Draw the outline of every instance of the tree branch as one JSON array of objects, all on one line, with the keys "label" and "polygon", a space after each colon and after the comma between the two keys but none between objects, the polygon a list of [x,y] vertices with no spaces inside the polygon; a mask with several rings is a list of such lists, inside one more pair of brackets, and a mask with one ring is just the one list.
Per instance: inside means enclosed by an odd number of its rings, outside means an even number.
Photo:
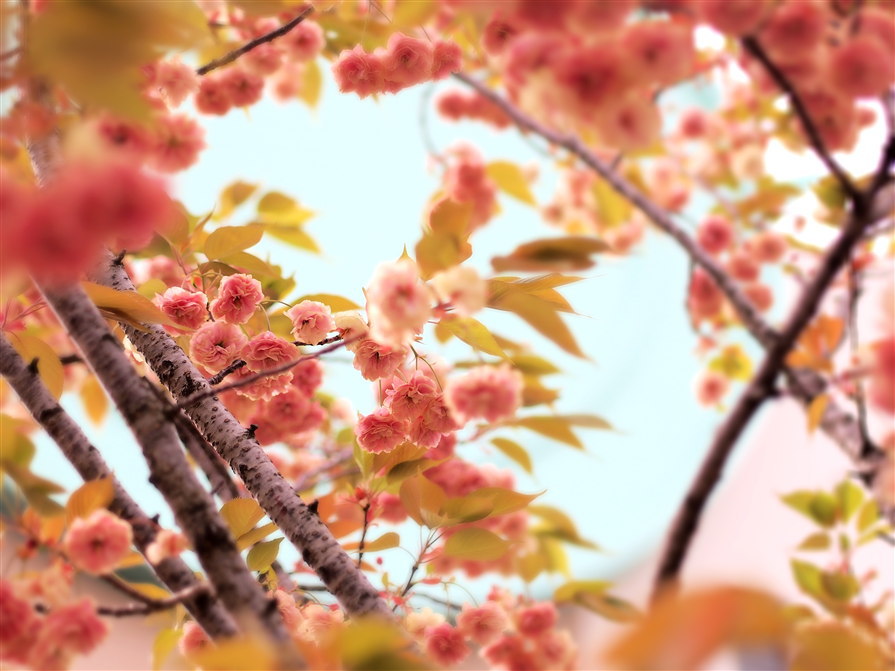
[{"label": "tree branch", "polygon": [[[169,609],[186,602],[199,594],[208,593],[208,585],[204,583],[198,583],[192,587],[182,590],[165,599],[150,599],[135,603],[119,606],[98,606],[96,610],[99,615],[118,618],[122,617],[143,616]],[[34,609],[39,613],[50,613],[52,609],[43,603],[34,604]]]},{"label": "tree branch", "polygon": [[772,392],[776,379],[785,367],[785,357],[814,315],[826,290],[849,259],[853,249],[860,241],[868,224],[866,200],[862,196],[852,204],[854,209],[840,236],[829,249],[814,277],[803,291],[792,311],[779,338],[769,347],[757,373],[741,395],[734,408],[719,430],[675,518],[660,563],[654,586],[653,602],[667,590],[676,588],[679,572],[697,527],[700,516],[710,494],[719,480],[725,463],[741,433],[755,413]]},{"label": "tree branch", "polygon": [[[172,338],[161,326],[153,325],[142,331],[121,323],[128,338],[178,403],[191,399],[183,409],[202,435],[241,479],[255,499],[302,554],[303,559],[316,573],[349,614],[360,615],[373,612],[387,617],[390,612],[379,594],[340,546],[324,523],[311,511],[282,476],[250,432],[246,431],[215,395],[221,390],[210,389],[207,381]],[[108,263],[93,276],[96,282],[123,291],[133,291],[134,287],[122,265]]]},{"label": "tree branch", "polygon": [[276,29],[249,42],[225,55],[206,64],[200,67],[196,71],[199,76],[205,75],[214,70],[229,64],[250,51],[261,45],[269,42],[289,32],[308,17],[314,10],[313,6],[309,6],[296,17],[290,21]]},{"label": "tree branch", "polygon": [[786,95],[794,112],[801,123],[812,147],[817,155],[837,181],[845,194],[852,200],[860,197],[860,192],[845,172],[833,158],[827,148],[814,121],[801,98],[792,84],[785,75],[768,56],[755,37],[750,36],[742,38],[742,43],[747,52],[759,61],[777,85]]},{"label": "tree branch", "polygon": [[[8,382],[33,417],[56,443],[66,458],[85,481],[111,477],[115,496],[108,507],[112,512],[132,525],[136,547],[144,554],[157,535],[158,527],[124,489],[102,457],[78,425],[64,410],[41,381],[37,373],[30,368],[4,336],[0,333],[0,373]],[[197,591],[193,595],[183,600],[184,605],[200,626],[214,639],[236,636],[238,627],[214,595]],[[159,579],[174,593],[196,588],[199,584],[192,570],[180,558],[170,558],[152,567]]]}]

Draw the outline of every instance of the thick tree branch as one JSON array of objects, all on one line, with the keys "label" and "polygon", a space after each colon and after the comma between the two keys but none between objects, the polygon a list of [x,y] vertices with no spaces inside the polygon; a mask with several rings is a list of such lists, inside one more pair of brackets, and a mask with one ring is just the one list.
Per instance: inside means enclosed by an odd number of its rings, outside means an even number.
[{"label": "thick tree branch", "polygon": [[[202,435],[229,464],[261,506],[302,554],[303,559],[316,573],[349,614],[358,615],[369,613],[390,614],[386,604],[334,538],[324,523],[310,510],[279,472],[251,433],[245,429],[218,399],[206,380],[172,338],[159,326],[149,326],[147,331],[140,331],[126,324],[121,325],[127,336],[178,403],[190,400],[184,410]],[[122,291],[133,291],[134,287],[123,266],[109,259],[109,263],[96,274],[94,281]]]},{"label": "thick tree branch", "polygon": [[296,26],[306,19],[314,10],[313,6],[309,6],[296,17],[290,21],[276,29],[249,42],[225,55],[206,64],[200,67],[195,71],[200,75],[205,75],[214,70],[229,64],[250,51],[261,45],[269,42],[289,32]]},{"label": "thick tree branch", "polygon": [[[109,477],[112,481],[115,495],[108,509],[132,525],[136,547],[144,554],[157,535],[158,527],[130,496],[114,476],[98,450],[94,447],[78,425],[64,410],[41,381],[38,375],[19,355],[4,336],[0,335],[0,373],[8,382],[32,416],[56,443],[66,458],[85,481]],[[171,558],[152,566],[158,577],[172,592],[180,593],[186,590],[194,590],[191,596],[183,599],[184,605],[193,617],[212,638],[233,637],[237,632],[236,624],[217,599],[209,593],[197,590],[200,584],[191,569],[179,558]]]},{"label": "thick tree branch", "polygon": [[741,395],[734,408],[719,430],[699,471],[678,512],[669,535],[656,578],[653,595],[654,602],[664,590],[676,588],[679,572],[709,496],[720,478],[725,463],[741,433],[755,413],[772,392],[777,378],[784,368],[786,356],[816,312],[825,293],[839,272],[847,263],[854,248],[860,241],[869,222],[866,200],[862,196],[853,204],[854,208],[841,234],[827,252],[813,278],[803,291],[792,311],[780,336],[767,350],[765,357],[753,379]]}]

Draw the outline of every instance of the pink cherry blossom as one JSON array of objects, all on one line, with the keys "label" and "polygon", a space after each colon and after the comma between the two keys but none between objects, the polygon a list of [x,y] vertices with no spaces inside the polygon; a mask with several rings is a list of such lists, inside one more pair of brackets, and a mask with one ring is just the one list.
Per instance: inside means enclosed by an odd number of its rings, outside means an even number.
[{"label": "pink cherry blossom", "polygon": [[322,363],[316,358],[302,360],[292,370],[292,385],[296,387],[303,394],[308,397],[312,396],[322,383],[324,367]]},{"label": "pink cherry blossom", "polygon": [[54,649],[59,649],[70,653],[87,654],[96,648],[108,634],[108,627],[97,614],[95,606],[89,598],[83,598],[78,601],[53,609],[45,619],[38,635],[35,647],[43,650],[41,656]]},{"label": "pink cherry blossom", "polygon": [[433,50],[431,79],[436,80],[444,79],[452,73],[459,71],[462,66],[462,52],[459,46],[455,43],[442,40],[435,41]]},{"label": "pink cherry blossom", "polygon": [[725,217],[718,215],[710,215],[700,223],[696,233],[697,241],[701,247],[711,254],[716,255],[728,248],[733,240],[733,227],[729,220]]},{"label": "pink cherry blossom", "polygon": [[33,623],[37,620],[37,616],[31,605],[23,599],[19,598],[10,582],[4,579],[0,579],[0,651],[4,651],[17,640],[30,635]]},{"label": "pink cherry blossom", "polygon": [[385,79],[403,86],[409,86],[426,80],[431,76],[433,61],[433,49],[430,43],[401,33],[396,32],[390,36],[382,63],[383,71]]},{"label": "pink cherry blossom", "polygon": [[555,626],[558,618],[555,604],[552,602],[540,602],[521,608],[517,610],[514,617],[518,631],[521,635],[529,637],[536,637]]},{"label": "pink cherry blossom", "polygon": [[384,81],[384,70],[381,60],[376,56],[366,53],[361,45],[357,45],[350,50],[343,50],[332,66],[332,71],[339,89],[343,93],[355,92],[362,98],[374,93],[382,92]]},{"label": "pink cherry blossom", "polygon": [[383,345],[371,339],[362,340],[355,351],[353,364],[365,380],[373,381],[390,376],[403,364],[407,357],[407,350],[402,347],[391,347],[387,345]]},{"label": "pink cherry blossom", "polygon": [[624,31],[621,41],[621,47],[633,76],[643,82],[654,82],[660,85],[671,85],[691,74],[694,65],[695,53],[691,26],[687,23],[665,20],[648,20],[630,24]]},{"label": "pink cherry blossom", "polygon": [[322,407],[303,394],[296,387],[291,387],[282,393],[276,395],[265,404],[264,409],[267,420],[281,430],[291,433],[299,433],[316,429],[321,425],[325,417]]},{"label": "pink cherry blossom", "polygon": [[462,633],[447,623],[443,623],[425,630],[425,651],[438,665],[451,666],[458,664],[468,656],[469,649],[464,640]]},{"label": "pink cherry blossom", "polygon": [[185,657],[189,657],[204,650],[213,644],[199,624],[194,621],[188,621],[183,625],[182,635],[178,642],[178,651]]},{"label": "pink cherry blossom", "polygon": [[174,60],[165,60],[158,62],[156,71],[155,84],[161,91],[162,96],[170,107],[178,107],[192,94],[199,90],[199,77],[193,68],[176,59]]},{"label": "pink cherry blossom", "polygon": [[782,260],[786,252],[788,245],[786,239],[781,235],[773,231],[765,231],[756,235],[748,241],[747,248],[755,260],[761,263],[776,263]]},{"label": "pink cherry blossom", "polygon": [[233,102],[230,97],[229,92],[218,74],[213,74],[202,78],[197,92],[194,99],[197,110],[201,113],[221,116],[226,114],[233,106]]},{"label": "pink cherry blossom", "polygon": [[714,280],[700,268],[696,268],[693,273],[691,279],[687,304],[694,319],[699,320],[716,316],[723,306],[724,297]]},{"label": "pink cherry blossom", "polygon": [[398,419],[391,414],[387,408],[380,408],[373,413],[362,417],[354,429],[359,445],[368,452],[377,453],[390,452],[403,442],[406,431],[406,422]]},{"label": "pink cherry blossom", "polygon": [[425,410],[427,405],[432,401],[438,392],[437,387],[434,380],[420,372],[416,372],[407,382],[391,388],[386,395],[385,405],[398,420],[408,420],[415,419],[421,416]]},{"label": "pink cherry blossom", "polygon": [[420,280],[416,264],[408,259],[402,259],[395,262],[382,263],[376,268],[367,288],[367,312],[369,316],[371,337],[378,342],[400,348],[412,341],[416,333],[420,331],[431,315],[431,299],[428,289]]},{"label": "pink cherry blossom", "polygon": [[466,603],[457,618],[457,627],[464,635],[476,643],[483,646],[495,641],[509,625],[509,619],[504,609],[494,601],[487,601],[477,608]]},{"label": "pink cherry blossom", "polygon": [[296,632],[298,637],[307,642],[318,642],[329,632],[340,626],[344,620],[344,614],[340,609],[327,607],[320,604],[311,603],[304,606],[301,610],[301,621]]},{"label": "pink cherry blossom", "polygon": [[829,66],[831,85],[846,95],[853,98],[872,97],[885,90],[895,79],[895,61],[891,50],[878,40],[868,37],[853,38],[833,50]]},{"label": "pink cherry blossom", "polygon": [[255,104],[261,99],[263,93],[264,81],[260,75],[249,71],[241,67],[230,67],[221,76],[221,84],[226,92],[227,96],[234,106],[245,107]]},{"label": "pink cherry blossom", "polygon": [[197,329],[208,320],[207,305],[207,297],[201,292],[192,292],[179,287],[170,287],[162,294],[156,297],[155,302],[163,313],[178,324],[190,329]]},{"label": "pink cherry blossom", "polygon": [[71,524],[64,538],[64,549],[70,561],[81,570],[98,575],[109,573],[129,554],[133,538],[131,525],[104,509],[98,509],[86,518],[77,518]]},{"label": "pink cherry blossom", "polygon": [[460,316],[470,316],[478,312],[486,306],[488,291],[487,283],[481,277],[475,269],[467,266],[454,266],[446,270],[435,274],[431,279],[431,283],[440,301],[451,304]]},{"label": "pink cherry blossom", "polygon": [[743,286],[743,292],[748,299],[754,306],[758,310],[763,312],[771,308],[773,304],[773,293],[768,285],[757,282],[753,282]]},{"label": "pink cherry blossom", "polygon": [[325,38],[323,30],[319,24],[310,20],[304,20],[278,41],[291,58],[300,61],[308,61],[316,58],[325,44]]},{"label": "pink cherry blossom", "polygon": [[185,169],[197,163],[199,153],[207,146],[204,140],[204,129],[190,116],[183,114],[161,116],[157,121],[157,126],[155,130],[155,141],[149,156],[149,164],[154,168],[162,172],[177,172]]},{"label": "pink cherry blossom", "polygon": [[146,549],[145,555],[149,562],[153,564],[157,564],[166,559],[179,556],[188,546],[188,541],[184,535],[179,532],[167,529],[162,529],[157,534],[154,540]]},{"label": "pink cherry blossom", "polygon": [[296,346],[271,332],[267,331],[255,336],[243,347],[240,358],[246,361],[247,366],[251,371],[260,372],[271,370],[296,359],[300,356],[300,352]]},{"label": "pink cherry blossom", "polygon": [[479,366],[462,375],[451,378],[448,382],[445,392],[445,400],[452,413],[457,420],[464,423],[472,419],[484,419],[492,423],[512,416],[520,406],[523,384],[522,375],[508,366]]},{"label": "pink cherry blossom", "polygon": [[336,329],[336,325],[329,306],[316,301],[303,300],[284,313],[291,319],[293,325],[292,334],[298,340],[307,344],[314,345],[325,339],[328,333]]},{"label": "pink cherry blossom", "polygon": [[247,322],[257,308],[264,296],[260,282],[249,275],[243,274],[234,274],[224,278],[221,284],[218,296],[211,304],[211,312],[215,319],[221,319],[232,324],[241,324]]},{"label": "pink cherry blossom", "polygon": [[708,370],[700,374],[695,381],[695,392],[697,400],[700,404],[707,406],[714,406],[719,404],[729,388],[729,383],[728,379],[719,373],[714,371]]},{"label": "pink cherry blossom", "polygon": [[415,444],[430,449],[435,448],[447,433],[456,430],[458,427],[452,416],[451,412],[445,402],[443,396],[439,394],[426,403],[422,414],[411,420],[408,432],[408,438]]},{"label": "pink cherry blossom", "polygon": [[247,341],[246,337],[238,327],[224,322],[212,322],[203,325],[191,335],[189,351],[190,357],[197,363],[206,369],[214,373],[221,371],[238,358]]}]

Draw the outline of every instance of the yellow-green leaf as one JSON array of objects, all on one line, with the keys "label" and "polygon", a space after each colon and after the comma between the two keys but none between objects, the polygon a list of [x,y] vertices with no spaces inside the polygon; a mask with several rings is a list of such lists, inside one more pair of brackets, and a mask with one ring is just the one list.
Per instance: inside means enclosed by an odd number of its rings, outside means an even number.
[{"label": "yellow-green leaf", "polygon": [[220,512],[229,527],[234,538],[238,538],[249,532],[264,516],[265,512],[254,499],[248,498],[237,498],[223,504]]},{"label": "yellow-green leaf", "polygon": [[512,271],[532,272],[537,271],[555,271],[559,272],[588,269],[595,264],[591,258],[593,254],[609,251],[610,247],[600,239],[590,236],[565,236],[538,240],[520,245],[508,255],[493,258],[491,264],[497,272]]},{"label": "yellow-green leaf", "polygon": [[278,554],[280,543],[285,539],[281,538],[259,543],[249,550],[246,561],[248,568],[254,571],[266,571],[276,559]]},{"label": "yellow-green leaf", "polygon": [[825,532],[816,532],[811,534],[802,541],[797,548],[798,550],[806,551],[827,550],[831,545],[831,539],[829,534]]},{"label": "yellow-green leaf", "polygon": [[718,372],[727,377],[735,380],[748,381],[752,376],[753,367],[751,361],[743,348],[739,345],[731,345],[724,348],[720,354],[709,362],[709,369]]},{"label": "yellow-green leaf", "polygon": [[252,247],[260,241],[264,232],[264,227],[257,224],[251,224],[244,226],[226,226],[218,228],[210,234],[206,240],[203,251],[209,260],[221,260],[236,253]]},{"label": "yellow-green leaf", "polygon": [[37,372],[42,381],[54,398],[59,399],[63,392],[64,378],[63,366],[58,356],[52,348],[41,339],[22,333],[15,333],[10,339],[12,345],[28,365],[33,361],[37,360]]},{"label": "yellow-green leaf", "polygon": [[538,331],[567,352],[581,358],[587,358],[578,345],[570,330],[558,315],[554,306],[548,301],[533,295],[513,292],[503,295],[497,303],[489,302],[490,306],[499,310],[510,311],[516,314]]},{"label": "yellow-green leaf", "polygon": [[296,303],[307,300],[320,302],[328,306],[333,313],[345,311],[360,310],[361,306],[346,298],[338,295],[330,294],[308,294],[297,299]]},{"label": "yellow-green leaf", "polygon": [[502,557],[509,549],[510,543],[492,532],[478,527],[469,527],[460,530],[448,537],[443,550],[445,555],[456,559],[490,561]]},{"label": "yellow-green leaf", "polygon": [[505,161],[493,161],[486,166],[486,171],[488,175],[502,191],[528,205],[536,206],[537,204],[522,170],[515,164]]},{"label": "yellow-green leaf", "polygon": [[89,282],[82,282],[82,287],[94,304],[102,310],[108,313],[115,319],[125,319],[138,324],[162,324],[176,326],[178,325],[171,320],[148,299],[134,291],[120,291],[104,286]]},{"label": "yellow-green leaf", "polygon": [[78,518],[86,517],[95,511],[107,507],[114,498],[114,486],[111,478],[106,477],[86,482],[71,494],[65,506],[67,524]]},{"label": "yellow-green leaf", "polygon": [[377,552],[397,547],[400,543],[400,537],[398,533],[394,532],[388,532],[372,541],[367,541],[364,545],[364,552]]},{"label": "yellow-green leaf", "polygon": [[433,528],[437,528],[441,522],[440,511],[447,498],[441,487],[421,475],[405,480],[402,484],[399,491],[399,496],[409,516],[419,524]]},{"label": "yellow-green leaf", "polygon": [[242,550],[249,547],[262,540],[279,528],[275,523],[271,522],[260,527],[254,528],[238,537],[236,541],[237,549]]},{"label": "yellow-green leaf", "polygon": [[437,272],[458,265],[471,256],[472,249],[467,240],[469,235],[469,223],[472,210],[470,203],[459,203],[450,199],[442,199],[434,204],[429,214],[428,224],[422,237],[415,247],[416,260],[422,279],[428,279]]},{"label": "yellow-green leaf", "polygon": [[176,647],[182,635],[182,631],[167,628],[160,630],[153,641],[152,650],[152,667],[153,671],[160,671],[165,664],[167,659]]},{"label": "yellow-green leaf", "polygon": [[311,108],[315,110],[321,97],[323,77],[320,68],[316,60],[309,60],[305,64],[302,80],[302,86],[297,96]]},{"label": "yellow-green leaf", "polygon": [[517,463],[528,473],[532,473],[532,461],[527,451],[519,444],[511,440],[504,438],[494,438],[491,442],[502,452],[511,459]]},{"label": "yellow-green leaf", "polygon": [[808,433],[813,433],[818,427],[822,420],[830,399],[827,394],[821,394],[812,399],[807,410],[807,427]]},{"label": "yellow-green leaf", "polygon": [[506,358],[506,354],[497,342],[491,332],[480,322],[470,317],[447,317],[441,320],[440,325],[446,330],[475,349],[502,358]]},{"label": "yellow-green leaf", "polygon": [[258,188],[258,185],[238,180],[228,185],[221,193],[219,197],[219,207],[214,216],[214,220],[221,220],[226,218],[238,207],[252,196]]},{"label": "yellow-green leaf", "polygon": [[281,224],[288,225],[293,227],[301,225],[314,216],[313,212],[302,207],[298,201],[287,195],[277,191],[272,191],[265,194],[259,201],[256,206],[257,213],[262,219],[264,223]]},{"label": "yellow-green leaf", "polygon": [[219,641],[213,645],[204,646],[196,652],[190,655],[190,661],[204,669],[213,669],[217,671],[256,671],[260,669],[271,669],[277,667],[277,659],[275,651],[266,640],[262,640],[245,637],[238,637]]},{"label": "yellow-green leaf", "polygon": [[99,425],[105,417],[109,405],[107,397],[102,387],[94,375],[90,375],[83,381],[80,391],[80,396],[87,415],[91,422],[95,425]]},{"label": "yellow-green leaf", "polygon": [[585,447],[576,434],[571,430],[570,423],[564,418],[557,416],[536,416],[530,417],[518,418],[509,422],[509,425],[527,428],[540,434],[579,449],[583,449]]},{"label": "yellow-green leaf", "polygon": [[297,224],[275,224],[265,223],[265,229],[271,236],[296,248],[301,249],[316,254],[320,253],[321,250],[316,241]]}]

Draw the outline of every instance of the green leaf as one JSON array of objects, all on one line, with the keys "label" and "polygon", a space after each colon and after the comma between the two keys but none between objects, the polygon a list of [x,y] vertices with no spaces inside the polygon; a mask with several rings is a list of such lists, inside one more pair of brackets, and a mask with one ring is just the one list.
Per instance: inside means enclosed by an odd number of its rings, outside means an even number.
[{"label": "green leaf", "polygon": [[460,340],[466,343],[475,349],[502,358],[506,358],[506,354],[497,342],[492,334],[481,322],[469,317],[450,317],[441,320],[440,325]]},{"label": "green leaf", "polygon": [[493,180],[500,190],[528,205],[536,206],[537,204],[522,170],[515,164],[505,161],[493,161],[486,166],[487,175]]},{"label": "green leaf", "polygon": [[209,260],[221,260],[236,253],[252,247],[260,241],[264,232],[264,227],[258,224],[250,224],[243,226],[227,226],[221,227],[210,233],[203,248],[203,252]]},{"label": "green leaf", "polygon": [[825,492],[815,492],[802,490],[785,495],[781,497],[784,503],[811,519],[822,527],[828,528],[835,524],[838,506],[835,497]]},{"label": "green leaf", "polygon": [[863,489],[851,480],[845,480],[836,487],[835,491],[842,522],[848,522],[859,508],[863,502],[865,497]]},{"label": "green leaf", "polygon": [[578,594],[602,594],[611,587],[611,583],[607,581],[595,580],[576,580],[567,582],[556,589],[554,593],[553,600],[558,603],[573,601]]},{"label": "green leaf", "polygon": [[791,562],[791,568],[796,582],[799,588],[805,593],[812,597],[823,599],[825,596],[822,580],[822,571],[816,566],[807,562],[793,559]]},{"label": "green leaf", "polygon": [[509,550],[510,543],[490,531],[477,527],[469,527],[460,530],[448,537],[443,550],[445,556],[451,557],[456,559],[490,561],[500,558]]},{"label": "green leaf", "polygon": [[856,578],[850,574],[837,572],[832,572],[824,571],[821,576],[821,582],[825,592],[828,596],[837,601],[846,602],[850,601],[860,590],[860,586]]},{"label": "green leaf", "polygon": [[106,477],[86,482],[73,492],[71,494],[65,506],[66,516],[66,523],[70,524],[74,519],[87,517],[95,511],[107,507],[112,501],[115,495],[113,483],[111,478]]},{"label": "green leaf", "polygon": [[255,571],[266,571],[277,558],[280,543],[285,539],[282,538],[272,540],[259,543],[253,547],[248,553],[246,562],[249,569]]},{"label": "green leaf", "polygon": [[249,532],[265,515],[264,511],[253,498],[237,498],[223,504],[220,511],[223,517],[235,538],[238,538]]},{"label": "green leaf", "polygon": [[528,473],[532,473],[532,461],[527,451],[519,444],[511,440],[504,438],[495,438],[491,440],[493,445],[508,457],[517,463]]},{"label": "green leaf", "polygon": [[178,642],[183,634],[182,630],[177,630],[168,628],[160,630],[153,641],[152,650],[152,667],[153,671],[160,671],[165,665],[167,659],[176,647]]},{"label": "green leaf", "polygon": [[864,533],[880,518],[878,507],[874,499],[867,499],[861,508],[857,520],[857,528],[859,532]]}]

